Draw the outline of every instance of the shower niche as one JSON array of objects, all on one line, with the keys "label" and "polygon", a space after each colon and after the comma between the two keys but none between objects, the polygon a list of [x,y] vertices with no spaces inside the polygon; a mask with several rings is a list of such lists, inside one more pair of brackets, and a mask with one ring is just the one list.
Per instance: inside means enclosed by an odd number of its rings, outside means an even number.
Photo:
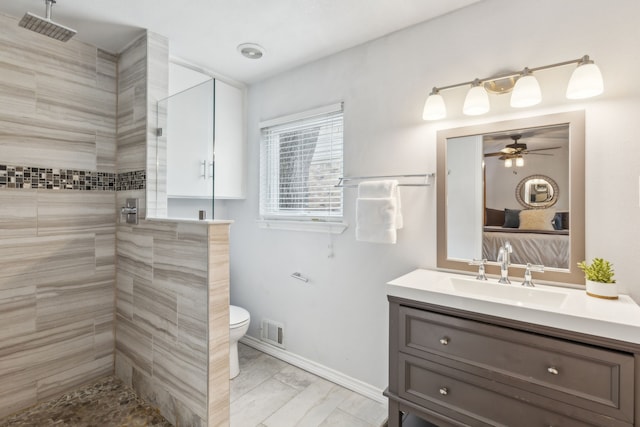
[{"label": "shower niche", "polygon": [[[214,199],[233,199],[244,198],[244,171],[243,90],[215,79],[208,79],[159,101],[157,106],[158,122],[156,160],[156,195],[158,203],[158,217],[198,218],[198,212],[205,209],[207,218],[214,219]],[[167,209],[161,209],[166,202]]]}]

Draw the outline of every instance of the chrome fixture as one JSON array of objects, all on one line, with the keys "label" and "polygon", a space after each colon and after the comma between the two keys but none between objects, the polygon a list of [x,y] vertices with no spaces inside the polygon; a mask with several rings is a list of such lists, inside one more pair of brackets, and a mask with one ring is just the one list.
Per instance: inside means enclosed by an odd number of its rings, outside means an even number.
[{"label": "chrome fixture", "polygon": [[138,224],[138,198],[127,198],[125,206],[121,208],[121,222],[129,224]]},{"label": "chrome fixture", "polygon": [[504,246],[500,247],[498,255],[497,260],[500,264],[500,274],[501,276],[498,283],[503,284],[511,284],[511,283],[508,277],[508,268],[510,264],[510,255],[513,251],[512,245],[507,241]]},{"label": "chrome fixture", "polygon": [[512,92],[511,96],[510,105],[515,108],[529,107],[540,103],[542,98],[539,84],[533,73],[544,70],[573,64],[577,64],[568,84],[566,95],[567,99],[581,99],[600,95],[603,91],[603,80],[599,69],[587,54],[577,59],[531,68],[526,67],[521,71],[507,73],[489,77],[441,87],[433,87],[425,102],[423,113],[423,120],[438,120],[446,117],[446,106],[441,91],[466,86],[471,86],[464,101],[463,114],[468,115],[479,115],[488,112],[490,108],[488,93],[501,94]]},{"label": "chrome fixture", "polygon": [[19,22],[19,26],[55,39],[64,42],[66,42],[74,36],[77,32],[77,31],[63,25],[56,23],[51,20],[51,14],[53,5],[56,4],[56,0],[45,0],[46,8],[46,14],[45,18],[27,12]]},{"label": "chrome fixture", "polygon": [[544,266],[542,265],[532,265],[531,263],[527,263],[525,272],[524,276],[524,280],[522,284],[520,285],[527,287],[534,287],[534,284],[532,280],[532,276],[531,272],[533,271],[538,272],[544,272]]},{"label": "chrome fixture", "polygon": [[238,45],[237,50],[245,57],[251,59],[260,59],[265,54],[265,50],[260,45],[253,43],[245,43]]},{"label": "chrome fixture", "polygon": [[470,264],[468,265],[477,265],[478,267],[478,273],[475,280],[479,280],[484,281],[488,280],[485,273],[485,266],[487,262],[487,259],[477,260],[479,259],[474,259],[468,263]]}]

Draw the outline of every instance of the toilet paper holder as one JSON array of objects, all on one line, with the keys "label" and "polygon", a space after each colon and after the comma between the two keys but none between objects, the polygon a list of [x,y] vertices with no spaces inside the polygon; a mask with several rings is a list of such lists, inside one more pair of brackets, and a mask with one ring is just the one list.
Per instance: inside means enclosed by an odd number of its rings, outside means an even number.
[{"label": "toilet paper holder", "polygon": [[306,283],[309,282],[309,279],[298,272],[295,272],[291,274],[291,277],[302,281]]}]

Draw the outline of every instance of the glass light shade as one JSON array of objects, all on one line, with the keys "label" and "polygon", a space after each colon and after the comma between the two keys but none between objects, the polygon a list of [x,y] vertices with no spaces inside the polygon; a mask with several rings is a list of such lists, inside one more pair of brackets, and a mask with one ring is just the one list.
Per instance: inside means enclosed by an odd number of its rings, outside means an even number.
[{"label": "glass light shade", "polygon": [[428,97],[425,103],[422,116],[423,120],[438,120],[446,117],[446,107],[442,96],[438,93],[428,95]]},{"label": "glass light shade", "polygon": [[519,78],[516,83],[513,90],[510,101],[511,107],[518,108],[533,106],[541,102],[541,90],[537,79],[530,73]]},{"label": "glass light shade", "polygon": [[511,158],[506,158],[504,162],[504,166],[505,168],[509,168],[513,166],[513,162]]},{"label": "glass light shade", "polygon": [[567,88],[566,97],[569,99],[581,99],[596,96],[603,92],[603,81],[601,73],[598,67],[593,63],[586,63],[588,64],[579,65],[574,71],[572,75]]},{"label": "glass light shade", "polygon": [[463,109],[463,113],[466,115],[479,115],[487,113],[489,111],[490,107],[488,95],[486,91],[483,86],[472,86],[468,92],[465,99]]},{"label": "glass light shade", "polygon": [[515,163],[516,167],[523,167],[524,165],[524,158],[520,156],[518,158],[517,156]]}]

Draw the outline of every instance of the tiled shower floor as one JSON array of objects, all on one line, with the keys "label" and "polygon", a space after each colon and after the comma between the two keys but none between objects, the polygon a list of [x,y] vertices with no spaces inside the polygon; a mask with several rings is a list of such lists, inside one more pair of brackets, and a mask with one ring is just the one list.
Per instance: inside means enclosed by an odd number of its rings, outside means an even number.
[{"label": "tiled shower floor", "polygon": [[[241,373],[231,383],[231,427],[378,427],[386,425],[386,406],[309,373],[240,343],[239,350]],[[135,392],[115,377],[107,377],[68,393],[54,400],[42,403],[4,419],[0,419],[0,427],[168,427],[172,426],[156,409],[146,404],[136,396]]]},{"label": "tiled shower floor", "polygon": [[4,419],[0,419],[0,427],[47,427],[51,426],[96,427],[168,427],[172,426],[156,409],[146,404],[138,398],[135,392],[115,377],[107,377],[68,393],[54,400],[42,403]]}]

